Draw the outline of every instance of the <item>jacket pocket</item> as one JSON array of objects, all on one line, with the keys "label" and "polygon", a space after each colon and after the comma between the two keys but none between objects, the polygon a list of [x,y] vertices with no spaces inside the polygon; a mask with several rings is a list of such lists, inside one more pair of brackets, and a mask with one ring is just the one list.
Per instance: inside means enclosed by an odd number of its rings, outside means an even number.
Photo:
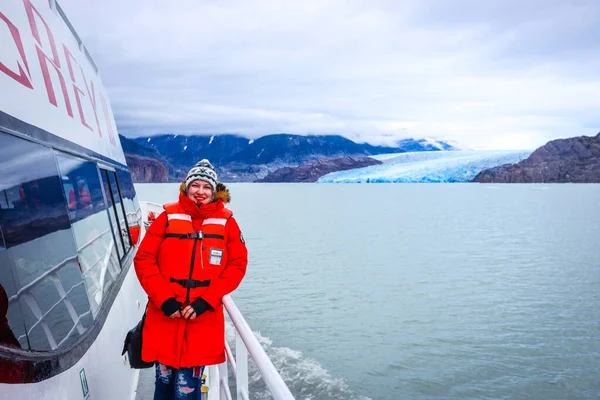
[{"label": "jacket pocket", "polygon": [[226,263],[226,252],[221,244],[206,244],[203,248],[203,265],[204,269],[211,270],[218,269],[224,267]]}]

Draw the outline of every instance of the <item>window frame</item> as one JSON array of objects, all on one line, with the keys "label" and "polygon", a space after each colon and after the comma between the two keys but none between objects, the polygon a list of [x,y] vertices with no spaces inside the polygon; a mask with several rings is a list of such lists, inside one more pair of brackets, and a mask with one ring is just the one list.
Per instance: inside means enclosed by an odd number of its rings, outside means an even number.
[{"label": "window frame", "polygon": [[[125,228],[127,233],[127,237],[129,242],[129,248],[126,252],[126,253],[130,252],[133,246],[130,230],[129,224],[127,220],[127,214],[125,209],[124,202],[121,192],[121,189],[117,173],[116,170],[112,172],[115,179],[115,183],[119,197],[121,208],[123,215],[123,219],[125,224]],[[111,185],[111,189],[112,191],[112,187]]]},{"label": "window frame", "polygon": [[[4,346],[0,346],[0,360],[23,371],[28,371],[26,381],[32,383],[44,381],[70,369],[78,363],[83,355],[89,350],[104,327],[106,320],[121,289],[124,281],[133,265],[134,251],[130,251],[123,260],[121,270],[113,285],[113,289],[103,301],[96,317],[88,328],[69,346],[47,351],[26,350]],[[119,169],[131,174],[130,170],[126,164],[111,159],[30,124],[17,119],[0,111],[0,132],[18,140],[22,140],[43,146],[61,154],[78,157],[95,163],[99,174],[100,166],[114,171],[110,164],[117,165]],[[4,379],[4,375],[0,373],[0,384],[12,383]],[[137,249],[139,242],[131,247]],[[68,202],[65,198],[65,207],[68,208]]]},{"label": "window frame", "polygon": [[[84,284],[81,268],[77,268],[77,244],[73,235],[73,225],[68,214],[68,201],[65,196],[61,170],[59,166],[57,156],[60,152],[47,145],[10,134],[0,128],[0,140],[3,146],[16,146],[15,150],[16,154],[9,154],[6,160],[9,164],[22,155],[32,153],[38,156],[18,165],[21,170],[27,172],[24,176],[13,171],[5,171],[13,178],[6,190],[23,186],[32,182],[37,183],[41,189],[39,194],[34,195],[39,201],[39,207],[26,211],[15,203],[20,200],[12,199],[13,207],[9,207],[8,200],[6,210],[13,208],[19,212],[26,223],[44,225],[49,228],[36,232],[35,236],[21,238],[20,242],[13,239],[19,235],[9,237],[12,232],[2,233],[5,249],[2,249],[5,264],[3,273],[10,274],[14,285],[8,304],[13,303],[13,310],[18,313],[24,328],[17,338],[23,346],[22,351],[33,354],[51,351],[63,351],[76,342],[91,326],[93,321],[85,321],[86,316],[91,313],[90,301],[74,302],[71,294],[83,294],[82,289],[76,289]],[[30,272],[28,276],[21,273],[15,260],[22,260]],[[48,174],[40,177],[28,176],[32,169],[40,168]],[[2,352],[10,351],[10,346],[0,345]],[[58,249],[50,255],[44,253],[52,248]],[[61,239],[61,246],[55,247],[56,239]],[[62,327],[65,322],[73,326],[67,326],[67,332]],[[80,335],[71,336],[76,330]],[[46,291],[49,286],[53,288],[50,292]]]},{"label": "window frame", "polygon": [[[104,193],[107,206],[107,210],[113,233],[113,239],[117,244],[117,238],[114,237],[118,231],[119,240],[123,249],[122,254],[117,245],[117,251],[122,266],[124,260],[130,252],[134,250],[134,246],[132,242],[126,215],[118,179],[115,168],[107,169],[98,165],[99,174],[103,181],[105,175],[106,176],[109,193]],[[124,227],[120,227],[119,216],[117,209],[114,193],[111,182],[110,176],[111,172],[117,189],[117,193],[123,218],[125,225]],[[110,213],[107,200],[109,195],[111,196],[111,202],[115,218],[115,222],[117,225],[117,229],[113,226],[113,222],[110,217]],[[123,237],[123,228],[124,228],[127,233],[129,247],[126,249],[125,243]]]}]

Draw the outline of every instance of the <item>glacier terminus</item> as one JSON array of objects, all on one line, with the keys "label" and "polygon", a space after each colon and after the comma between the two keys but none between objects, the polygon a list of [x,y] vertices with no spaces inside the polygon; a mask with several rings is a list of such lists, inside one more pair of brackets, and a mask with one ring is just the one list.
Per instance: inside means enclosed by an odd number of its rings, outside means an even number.
[{"label": "glacier terminus", "polygon": [[502,165],[516,163],[528,157],[534,151],[530,150],[506,150],[502,151],[490,150],[460,150],[458,151],[435,151],[377,155],[371,157],[383,162],[383,164],[356,169],[331,173],[320,178],[317,183],[429,183],[452,182],[470,182],[478,173],[483,170]]}]

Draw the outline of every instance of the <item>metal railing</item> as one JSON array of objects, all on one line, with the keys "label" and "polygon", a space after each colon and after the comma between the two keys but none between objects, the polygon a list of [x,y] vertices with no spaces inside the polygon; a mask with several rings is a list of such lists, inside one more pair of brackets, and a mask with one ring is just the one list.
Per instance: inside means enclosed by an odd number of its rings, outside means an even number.
[{"label": "metal railing", "polygon": [[127,221],[130,226],[136,226],[140,225],[142,217],[142,211],[141,207],[135,211],[126,213],[126,217]]},{"label": "metal railing", "polygon": [[[80,335],[85,331],[80,321],[90,313],[90,310],[78,316],[75,309],[68,296],[75,288],[83,284],[83,280],[74,285],[66,292],[59,276],[59,271],[67,265],[77,262],[77,256],[73,256],[64,260],[52,268],[45,272],[28,284],[19,289],[18,292],[9,298],[9,305],[11,306],[22,298],[36,319],[36,320],[27,331],[17,339],[21,341],[25,339],[26,335],[29,336],[36,327],[41,325],[51,349],[54,350],[68,339],[76,329]],[[46,320],[51,312],[62,303],[64,303],[73,322],[73,326],[65,337],[59,342],[57,342]],[[34,288],[47,278],[49,278],[53,283],[60,297],[58,301],[49,308],[46,312],[42,312],[38,302],[33,293]]]},{"label": "metal railing", "polygon": [[[249,399],[248,383],[248,354],[252,357],[263,379],[270,391],[274,399],[279,400],[295,399],[292,394],[256,337],[243,316],[230,296],[226,295],[222,300],[224,306],[232,322],[235,329],[235,338],[236,342],[235,349],[235,359],[231,353],[231,350],[226,342],[227,359],[231,365],[236,378],[237,398],[247,400]],[[223,378],[227,377],[227,362],[220,365]],[[223,391],[220,400],[227,399],[231,399],[231,395]],[[222,379],[221,382],[226,383],[228,382]]]},{"label": "metal railing", "polygon": [[[113,250],[115,246],[110,228],[108,228],[78,249],[78,253],[83,277],[94,284],[86,287],[91,306],[93,311],[97,311],[101,304],[106,284],[106,272],[110,277],[110,283],[114,282],[117,278],[119,273],[119,262],[116,254]],[[81,256],[88,247],[92,250],[95,260],[89,263],[83,261],[87,258]],[[100,273],[98,277],[93,273],[97,271],[97,265],[100,265]],[[105,244],[99,253],[96,244]]]},{"label": "metal railing", "polygon": [[[228,367],[230,365],[236,380],[236,399],[241,400],[249,400],[248,355],[253,359],[267,387],[275,400],[293,400],[294,397],[239,310],[230,296],[226,295],[222,300],[224,308],[232,322],[235,333],[235,357],[226,339],[225,342],[227,361],[221,364],[208,366],[207,371],[208,400],[233,400],[229,384],[229,374]],[[164,210],[159,204],[148,202],[139,202],[143,212],[143,235],[148,225],[147,213],[151,211],[157,216]]]},{"label": "metal railing", "polygon": [[[30,336],[36,327],[41,326],[50,347],[53,350],[61,346],[76,330],[80,336],[85,330],[80,321],[92,313],[91,309],[78,316],[69,296],[76,288],[84,284],[86,276],[100,263],[102,269],[100,282],[93,278],[92,279],[97,288],[94,292],[92,287],[85,287],[92,307],[92,302],[97,296],[98,292],[102,293],[104,285],[105,270],[109,272],[113,281],[117,278],[109,268],[113,243],[112,238],[108,241],[104,240],[105,235],[110,234],[110,229],[97,235],[78,249],[77,254],[67,258],[53,267],[49,269],[21,288],[14,295],[9,298],[9,305],[13,306],[20,298],[29,309],[36,320],[18,339],[21,343],[26,337]],[[61,304],[65,305],[73,324],[66,336],[57,342],[47,321],[48,316]],[[33,294],[36,287],[43,283],[46,277],[52,282],[60,299],[50,306],[47,311],[43,312],[38,301]],[[66,291],[58,273],[65,267],[74,264],[76,268],[81,269],[82,280],[76,283]],[[88,265],[80,255],[84,250],[91,247],[97,259]],[[99,255],[95,246],[99,243],[105,245]]]}]

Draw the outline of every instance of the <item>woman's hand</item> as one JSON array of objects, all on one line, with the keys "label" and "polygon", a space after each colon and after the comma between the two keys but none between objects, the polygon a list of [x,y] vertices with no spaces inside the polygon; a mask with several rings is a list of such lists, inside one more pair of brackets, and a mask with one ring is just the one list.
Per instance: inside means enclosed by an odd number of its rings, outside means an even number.
[{"label": "woman's hand", "polygon": [[189,320],[193,320],[203,313],[211,308],[209,304],[202,298],[198,298],[193,302],[185,307],[182,312],[182,317]]},{"label": "woman's hand", "polygon": [[167,299],[161,306],[161,310],[163,311],[164,315],[169,317],[172,318],[181,317],[181,312],[180,312],[182,304],[181,302],[177,301],[175,297],[174,297]]},{"label": "woman's hand", "polygon": [[194,309],[190,304],[183,309],[183,313],[182,314],[183,318],[192,320],[196,318],[197,317],[196,313]]}]

